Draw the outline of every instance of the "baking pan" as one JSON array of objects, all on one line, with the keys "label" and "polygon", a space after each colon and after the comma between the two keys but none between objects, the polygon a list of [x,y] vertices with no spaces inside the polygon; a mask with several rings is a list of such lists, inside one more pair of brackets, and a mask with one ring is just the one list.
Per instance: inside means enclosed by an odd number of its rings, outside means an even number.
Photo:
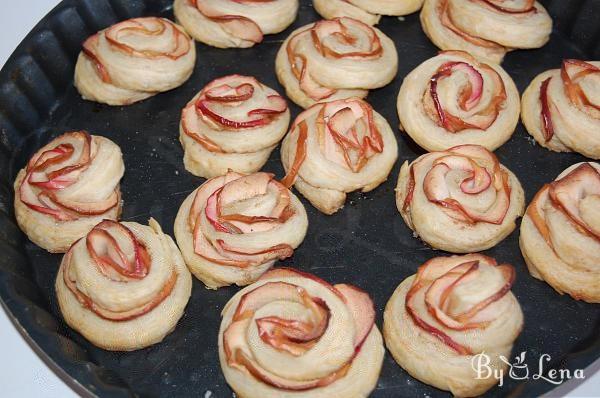
[{"label": "baking pan", "polygon": [[[282,34],[266,37],[264,42],[253,48],[220,50],[197,43],[198,58],[193,77],[181,87],[128,107],[111,107],[82,100],[72,85],[74,64],[82,42],[94,32],[126,18],[147,15],[172,17],[170,0],[65,0],[43,19],[24,40],[0,72],[0,284],[0,298],[11,319],[35,351],[79,394],[95,396],[196,396],[229,397],[233,394],[221,374],[217,352],[217,335],[222,307],[239,288],[232,287],[209,291],[196,279],[186,312],[174,332],[158,345],[131,353],[116,353],[97,349],[64,324],[58,310],[53,287],[60,258],[34,246],[19,230],[14,219],[12,180],[37,148],[65,130],[82,129],[111,138],[123,148],[126,170],[122,187],[125,204],[122,219],[144,223],[154,216],[170,235],[179,203],[204,180],[193,176],[183,168],[183,153],[177,138],[180,110],[197,91],[214,78],[233,73],[252,75],[283,93],[274,73],[274,57],[283,40],[293,29],[319,19],[310,2],[302,0],[298,20]],[[368,291],[374,299],[378,313],[377,323],[381,328],[384,305],[397,285],[427,259],[444,253],[432,249],[414,237],[397,212],[394,201],[394,188],[400,164],[423,153],[407,136],[396,129],[400,156],[387,182],[369,194],[350,194],[345,208],[333,216],[324,216],[303,200],[310,218],[307,237],[291,259],[279,263],[313,273],[333,283],[352,283]],[[513,289],[525,313],[525,328],[513,347],[516,354],[525,351],[530,373],[537,373],[540,356],[547,353],[552,359],[544,364],[544,369],[584,369],[600,356],[600,307],[557,294],[549,285],[530,277],[519,251],[517,229],[509,238],[485,253],[517,267],[517,279]],[[558,67],[563,58],[600,59],[600,0],[556,0],[543,2],[554,18],[555,28],[549,43],[539,50],[509,52],[503,65],[522,91],[533,77],[545,70]],[[368,101],[395,127],[399,125],[394,103],[404,75],[437,52],[421,30],[417,13],[403,18],[383,17],[379,27],[396,42],[400,61],[398,76],[390,85],[369,94]],[[511,140],[496,152],[500,160],[520,178],[529,202],[536,191],[570,165],[586,159],[576,154],[550,152],[537,146],[520,124]],[[415,380],[402,370],[388,353],[373,397],[444,396],[449,395]],[[519,381],[506,378],[503,386],[490,390],[487,396],[537,396],[555,387],[552,383],[532,378]],[[279,151],[275,150],[264,169],[283,177]],[[292,105],[294,116],[301,110]]]}]

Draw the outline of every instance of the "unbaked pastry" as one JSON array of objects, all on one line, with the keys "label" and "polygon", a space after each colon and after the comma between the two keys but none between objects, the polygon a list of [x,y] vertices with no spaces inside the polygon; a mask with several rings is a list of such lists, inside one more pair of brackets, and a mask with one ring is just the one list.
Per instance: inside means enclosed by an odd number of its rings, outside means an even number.
[{"label": "unbaked pastry", "polygon": [[583,61],[572,59],[563,60],[561,69],[554,69],[542,73],[533,80],[523,94],[521,116],[523,123],[529,132],[541,146],[557,152],[577,152],[594,159],[600,159],[600,61]]},{"label": "unbaked pastry", "polygon": [[584,162],[573,165],[565,170],[552,182],[544,186],[536,195],[528,207],[521,224],[520,245],[522,253],[530,272],[534,277],[545,281],[561,294],[566,293],[576,299],[600,304],[600,163]]},{"label": "unbaked pastry", "polygon": [[[417,274],[407,278],[399,285],[386,305],[384,316],[384,341],[397,363],[416,379],[440,389],[450,391],[454,396],[465,397],[479,396],[499,382],[493,372],[506,371],[513,344],[523,327],[523,313],[517,300],[510,290],[515,277],[515,269],[507,264],[498,265],[494,259],[480,254],[470,254],[462,256],[439,257],[429,260],[419,268]],[[479,379],[473,365],[480,361],[490,367],[491,373]]]},{"label": "unbaked pastry", "polygon": [[262,41],[265,34],[274,34],[283,31],[296,19],[299,4],[298,0],[174,0],[173,9],[176,18],[184,27],[194,39],[214,47],[225,48],[233,47],[244,48],[251,47]]},{"label": "unbaked pastry", "polygon": [[122,205],[119,184],[124,172],[124,165],[120,148],[112,141],[104,137],[91,135],[84,131],[77,131],[62,134],[38,150],[32,157],[25,168],[20,170],[14,183],[15,197],[14,204],[15,216],[20,227],[34,243],[50,252],[63,253],[78,239],[85,235],[92,227],[104,219],[116,220],[120,214]]},{"label": "unbaked pastry", "polygon": [[318,13],[325,19],[331,19],[339,17],[348,17],[356,19],[370,25],[374,25],[378,23],[382,15],[399,16],[410,14],[419,10],[423,4],[423,0],[313,0],[313,6]]},{"label": "unbaked pastry", "polygon": [[252,173],[258,171],[266,162],[272,151],[285,134],[289,125],[290,115],[286,100],[272,89],[262,84],[253,77],[230,75],[213,81],[200,91],[183,109],[180,125],[180,140],[184,149],[184,162],[186,169],[195,175],[207,178],[225,174],[229,170],[244,173]]},{"label": "unbaked pastry", "polygon": [[333,214],[344,205],[347,193],[358,190],[365,192],[371,191],[385,181],[397,158],[397,143],[393,132],[385,119],[363,100],[353,98],[316,104],[299,115],[282,143],[281,152],[281,159],[287,174],[282,183],[290,188],[293,184],[317,209],[326,214]]},{"label": "unbaked pastry", "polygon": [[475,145],[462,145],[444,151],[429,153],[421,156],[410,164],[406,161],[401,168],[396,189],[396,204],[405,222],[420,238],[434,248],[456,253],[466,253],[484,250],[494,246],[510,234],[516,227],[515,220],[524,213],[524,192],[516,176],[499,162],[495,155],[483,147]]},{"label": "unbaked pastry", "polygon": [[461,144],[477,144],[493,151],[507,141],[512,135],[519,119],[520,101],[519,93],[512,79],[499,65],[480,63],[469,54],[461,51],[445,51],[421,64],[405,77],[398,96],[397,105],[401,126],[417,144],[429,151],[443,150]]},{"label": "unbaked pastry", "polygon": [[163,233],[157,222],[151,218],[148,226],[130,222],[103,221],[94,227],[86,236],[75,243],[64,256],[57,275],[55,286],[60,310],[68,325],[80,333],[93,344],[106,350],[125,351],[140,349],[159,342],[174,329],[183,312],[191,294],[192,280],[179,251],[171,238]]},{"label": "unbaked pastry", "polygon": [[486,62],[500,63],[507,52],[513,49],[541,48],[549,39],[552,28],[552,20],[542,5],[534,0],[425,0],[420,17],[423,30],[436,46],[443,50],[463,50]]},{"label": "unbaked pastry", "polygon": [[276,73],[281,84],[285,87],[288,97],[298,105],[307,108],[318,102],[355,97],[364,98],[368,94],[367,90],[386,86],[397,75],[398,55],[393,41],[379,30],[354,19],[345,17],[331,20],[322,20],[295,30],[284,42],[277,55],[276,62]]},{"label": "unbaked pastry", "polygon": [[158,93],[170,90],[183,84],[193,72],[196,56],[194,43],[180,26],[164,18],[146,17],[131,19],[118,23],[91,36],[84,42],[83,49],[79,55],[75,69],[75,86],[84,99],[114,105],[128,105],[150,97]]},{"label": "unbaked pastry", "polygon": [[252,283],[271,267],[276,260],[290,257],[303,240],[307,231],[308,221],[305,210],[298,198],[270,174],[261,172],[248,175],[230,172],[223,176],[215,177],[207,181],[188,196],[181,206],[177,215],[174,228],[176,238],[186,263],[191,272],[209,288],[214,289],[232,284],[245,285]]},{"label": "unbaked pastry", "polygon": [[375,388],[384,358],[384,349],[381,335],[375,323],[375,307],[368,294],[352,285],[342,284],[332,285],[310,274],[286,268],[276,268],[263,275],[258,281],[237,293],[224,307],[218,341],[220,364],[226,380],[237,395],[246,398],[291,398],[300,396],[304,398],[365,398]]}]

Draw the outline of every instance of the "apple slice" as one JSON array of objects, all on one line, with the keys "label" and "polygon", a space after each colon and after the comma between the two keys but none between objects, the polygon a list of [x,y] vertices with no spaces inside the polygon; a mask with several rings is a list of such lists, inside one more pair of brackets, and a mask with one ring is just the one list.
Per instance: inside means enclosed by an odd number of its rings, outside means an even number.
[{"label": "apple slice", "polygon": [[301,302],[306,308],[310,310],[312,315],[310,321],[300,321],[280,318],[275,316],[260,318],[256,320],[257,325],[261,339],[266,343],[279,350],[285,351],[295,356],[300,356],[315,345],[327,328],[329,320],[329,309],[323,301],[317,298],[312,298],[304,289],[297,287]]},{"label": "apple slice", "polygon": [[[67,287],[75,296],[81,305],[90,310],[103,319],[119,322],[131,320],[144,315],[149,312],[161,303],[164,299],[168,297],[176,283],[177,279],[177,273],[173,272],[160,291],[145,304],[137,308],[121,312],[117,312],[105,309],[96,304],[93,300],[78,289],[76,281],[70,277],[70,269],[72,262],[72,253],[70,249],[65,255],[63,273],[63,279]],[[121,283],[127,283],[125,280]]]},{"label": "apple slice", "polygon": [[54,218],[58,221],[72,221],[78,219],[77,215],[60,207],[49,198],[48,195],[43,192],[37,194],[33,191],[31,186],[24,181],[19,188],[19,197],[24,204],[31,209],[40,213],[45,214]]},{"label": "apple slice", "polygon": [[204,135],[194,130],[191,126],[197,124],[196,105],[194,102],[190,102],[182,111],[181,122],[181,127],[184,133],[188,136],[193,139],[203,147],[207,150],[214,153],[224,153],[223,149],[217,144]]},{"label": "apple slice", "polygon": [[[375,58],[380,57],[383,52],[381,41],[372,27],[364,23],[354,19],[345,17],[342,17],[331,20],[322,20],[317,22],[311,29],[311,35],[314,46],[324,57],[341,58]],[[343,52],[338,51],[328,44],[329,40],[339,42],[345,47],[353,46],[366,42],[370,43],[367,48],[358,48],[354,51],[350,50]],[[355,36],[359,31],[367,40]]]},{"label": "apple slice", "polygon": [[[168,19],[156,17],[145,17],[143,18],[132,18],[113,25],[104,31],[104,36],[107,42],[112,46],[127,54],[148,59],[165,58],[176,60],[189,53],[191,44],[189,37],[172,22]],[[134,45],[136,38],[127,40],[127,42],[121,39],[125,36],[135,36],[143,38],[161,39],[161,36],[168,36],[168,43],[175,43],[175,45],[170,44],[163,50],[156,50]]]},{"label": "apple slice", "polygon": [[86,245],[88,252],[102,273],[113,280],[122,281],[130,279],[143,279],[149,272],[151,261],[150,257],[144,245],[141,244],[130,230],[122,224],[111,220],[104,220],[93,228],[86,237]]},{"label": "apple slice", "polygon": [[[281,181],[281,184],[290,189],[294,183],[302,165],[306,158],[307,154],[307,150],[308,128],[306,121],[303,120],[297,125],[298,135],[296,146],[296,151],[294,159],[285,176]],[[292,127],[290,134],[293,134],[296,129]]]},{"label": "apple slice", "polygon": [[[426,174],[423,184],[424,192],[428,200],[448,210],[450,215],[461,221],[472,223],[477,222],[484,222],[498,225],[503,222],[510,206],[510,196],[511,192],[507,172],[501,169],[497,158],[485,148],[475,145],[462,145],[446,150],[451,154],[455,154],[460,156],[444,156],[434,161],[433,166]],[[496,197],[492,206],[482,211],[475,210],[463,205],[451,196],[446,180],[446,175],[453,169],[469,171],[470,176],[461,182],[460,187],[462,191],[471,195],[477,195],[491,188],[495,189]],[[475,159],[487,164],[488,170],[476,163]]]},{"label": "apple slice", "polygon": [[241,268],[246,268],[254,264],[249,260],[239,260],[231,258],[221,254],[202,233],[199,222],[197,222],[193,230],[194,253],[213,263]]},{"label": "apple slice", "polygon": [[[460,55],[469,59],[482,71],[488,76],[493,93],[487,105],[473,114],[461,118],[447,111],[442,104],[438,90],[438,82],[451,76],[458,71],[467,75],[467,83],[462,94],[458,99],[459,107],[467,112],[472,110],[480,102],[484,88],[484,79],[481,72],[469,63],[460,61],[454,62],[448,62],[439,67],[435,75],[430,79],[429,92],[429,98],[425,101],[431,101],[435,110],[435,116],[441,126],[449,132],[454,133],[467,129],[487,130],[495,121],[506,98],[504,83],[496,71],[487,65],[479,63],[466,53]],[[426,109],[432,107],[426,103]]]},{"label": "apple slice", "polygon": [[[188,114],[188,118],[199,117],[205,117],[222,126],[237,129],[255,128],[269,124],[276,117],[288,109],[286,100],[278,94],[268,94],[258,90],[265,90],[264,86],[254,78],[240,75],[230,75],[211,81],[201,92],[195,102],[196,115]],[[254,105],[252,109],[245,111],[245,118],[227,116],[241,107],[247,108]],[[193,119],[187,122],[192,126]]]},{"label": "apple slice", "polygon": [[425,293],[425,303],[428,310],[435,319],[446,327],[456,330],[464,330],[481,326],[479,325],[466,325],[457,321],[445,313],[442,307],[447,298],[451,293],[454,287],[466,278],[473,275],[479,269],[479,261],[468,261],[453,268],[448,272],[433,281],[427,289]]},{"label": "apple slice", "polygon": [[[451,16],[448,11],[448,0],[440,0],[436,11],[442,25],[466,41],[475,45],[476,46],[490,49],[496,53],[499,53],[503,56],[506,52],[506,48],[494,42],[483,39],[479,37],[470,35],[457,27],[452,20]],[[449,51],[443,51],[440,53],[446,53],[455,51],[454,49]]]},{"label": "apple slice", "polygon": [[347,306],[353,317],[355,329],[355,336],[354,341],[355,351],[359,351],[363,343],[371,331],[373,327],[375,319],[375,311],[374,304],[369,295],[364,291],[352,285],[344,284],[337,284],[333,287],[342,294],[345,299]]},{"label": "apple slice", "polygon": [[224,15],[220,12],[212,7],[206,0],[191,0],[191,2],[198,10],[202,14],[207,18],[221,25],[223,29],[230,33],[231,35],[243,40],[250,41],[254,43],[260,43],[263,39],[263,33],[259,26],[252,20],[246,17],[238,15]]},{"label": "apple slice", "polygon": [[509,14],[523,14],[536,12],[535,1],[537,0],[525,0],[518,2],[511,2],[519,4],[522,3],[521,7],[504,7],[505,1],[503,0],[476,0],[487,5],[493,9],[502,13]]},{"label": "apple slice", "polygon": [[51,192],[47,194],[55,203],[64,208],[72,211],[78,214],[88,216],[101,215],[112,209],[120,203],[120,193],[117,191],[113,191],[109,197],[99,202],[93,202],[91,203],[74,201],[67,199],[61,198],[57,195]]},{"label": "apple slice", "polygon": [[304,278],[312,280],[320,284],[329,290],[333,293],[340,298],[345,301],[345,297],[336,289],[330,284],[324,280],[312,274],[298,270],[293,268],[283,267],[280,267],[271,269],[261,276],[259,280],[273,279],[294,278]]},{"label": "apple slice", "polygon": [[583,163],[574,170],[562,178],[549,184],[548,194],[553,204],[563,211],[566,216],[583,232],[587,235],[600,242],[600,228],[596,225],[588,225],[581,216],[579,205],[581,201],[588,196],[600,196],[600,172],[588,163]]},{"label": "apple slice", "polygon": [[293,249],[290,245],[284,244],[280,244],[258,250],[238,248],[230,245],[223,240],[217,239],[215,248],[222,256],[241,262],[249,262],[253,264],[263,264],[266,262],[276,259],[282,260],[292,256],[293,254]]},{"label": "apple slice", "polygon": [[245,101],[251,98],[254,92],[254,86],[249,83],[243,83],[235,87],[225,83],[209,89],[204,94],[208,100],[220,102],[238,102]]},{"label": "apple slice", "polygon": [[582,109],[589,108],[593,111],[600,111],[600,104],[595,104],[589,100],[585,92],[579,83],[579,81],[588,75],[593,74],[600,74],[600,69],[594,65],[584,61],[573,59],[567,59],[563,61],[561,69],[561,76],[566,93],[571,103]]},{"label": "apple slice", "polygon": [[550,104],[548,96],[548,86],[552,78],[550,77],[543,81],[540,87],[540,99],[541,107],[542,127],[542,131],[544,136],[545,142],[550,141],[554,135],[554,129],[552,121],[550,108]]},{"label": "apple slice", "polygon": [[99,38],[100,32],[91,36],[83,43],[82,50],[83,54],[95,65],[97,74],[104,83],[111,84],[112,80],[106,68],[97,53],[97,49]]},{"label": "apple slice", "polygon": [[[319,118],[324,120],[324,124],[327,126],[325,140],[325,155],[327,159],[347,167],[354,172],[359,172],[372,156],[383,151],[383,139],[373,120],[373,109],[362,100],[349,99],[335,101],[325,104]],[[343,155],[340,160],[340,150]]]},{"label": "apple slice", "polygon": [[[375,314],[373,303],[366,293],[349,285],[338,285],[334,287],[312,275],[288,268],[278,268],[265,273],[261,278],[267,282],[247,292],[240,298],[231,323],[223,332],[223,347],[229,366],[248,372],[258,380],[282,390],[303,391],[326,386],[346,375],[365,338],[373,327]],[[310,321],[300,321],[272,316],[261,318],[255,321],[258,328],[260,337],[266,344],[295,356],[301,356],[316,344],[327,328],[329,320],[329,309],[323,300],[316,297],[311,297],[303,287],[285,281],[269,280],[274,279],[293,279],[307,278],[321,284],[337,294],[348,306],[356,323],[355,345],[356,349],[352,358],[325,377],[306,380],[286,379],[263,369],[253,358],[252,351],[248,345],[246,336],[256,310],[275,301],[290,301],[304,305],[312,314]]]}]

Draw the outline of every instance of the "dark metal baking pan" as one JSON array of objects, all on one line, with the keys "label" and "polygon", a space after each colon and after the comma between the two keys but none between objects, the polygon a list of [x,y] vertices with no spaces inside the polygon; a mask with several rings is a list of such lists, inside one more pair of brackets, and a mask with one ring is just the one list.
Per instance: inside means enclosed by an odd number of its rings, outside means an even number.
[{"label": "dark metal baking pan", "polygon": [[[174,332],[158,345],[131,353],[115,353],[97,349],[65,325],[57,309],[53,287],[60,256],[46,253],[29,242],[16,225],[12,209],[13,195],[12,182],[18,170],[41,144],[66,130],[83,129],[111,138],[122,147],[127,170],[121,186],[125,203],[123,219],[145,223],[152,215],[170,234],[177,209],[185,197],[203,181],[183,170],[182,151],[177,139],[180,110],[197,91],[214,78],[231,73],[251,74],[283,93],[274,75],[274,57],[284,38],[294,29],[318,19],[309,1],[302,1],[298,20],[282,34],[267,37],[261,44],[249,50],[221,50],[198,44],[198,59],[192,79],[177,89],[128,107],[110,107],[82,100],[72,85],[74,63],[83,40],[98,30],[126,18],[145,15],[172,16],[169,0],[65,0],[43,19],[24,40],[0,72],[0,282],[1,302],[20,332],[42,358],[80,394],[103,396],[202,396],[210,390],[213,397],[230,397],[232,393],[221,374],[217,354],[217,337],[221,308],[238,289],[234,287],[208,291],[196,280],[187,310]],[[423,153],[407,136],[398,133],[399,159],[387,182],[369,194],[351,194],[345,208],[333,216],[322,215],[305,201],[310,223],[307,238],[291,259],[282,263],[308,271],[335,283],[349,282],[369,291],[376,303],[379,327],[385,303],[397,285],[427,259],[440,254],[413,237],[396,210],[393,191],[401,162]],[[559,295],[546,284],[530,277],[519,252],[516,233],[486,253],[517,268],[518,276],[513,290],[525,312],[525,327],[514,348],[514,352],[527,351],[526,363],[535,370],[543,352],[552,357],[545,370],[585,368],[600,356],[600,307]],[[522,91],[536,74],[559,65],[563,58],[600,59],[600,0],[556,0],[545,2],[555,21],[555,29],[549,43],[540,50],[509,52],[503,65]],[[438,51],[421,31],[417,13],[403,19],[384,17],[379,27],[396,42],[400,60],[399,74],[389,86],[370,92],[369,101],[394,126],[399,125],[394,102],[404,75]],[[498,157],[521,179],[529,201],[541,186],[571,164],[584,160],[581,155],[552,153],[534,144],[520,124],[512,139],[497,151]],[[448,395],[413,379],[387,355],[374,397],[441,396]],[[507,379],[504,386],[489,390],[488,396],[537,396],[555,387],[541,379],[521,381]],[[284,176],[276,149],[264,169]],[[294,116],[301,110],[292,105]]]}]

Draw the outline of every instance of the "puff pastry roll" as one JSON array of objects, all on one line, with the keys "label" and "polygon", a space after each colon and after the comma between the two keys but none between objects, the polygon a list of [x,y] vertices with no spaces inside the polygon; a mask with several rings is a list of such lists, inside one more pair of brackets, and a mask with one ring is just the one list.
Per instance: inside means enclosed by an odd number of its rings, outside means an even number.
[{"label": "puff pastry roll", "polygon": [[542,47],[549,39],[552,28],[552,20],[543,6],[534,0],[425,0],[420,17],[423,30],[436,46],[443,50],[463,50],[486,62],[501,63],[506,52],[514,49],[525,49]]},{"label": "puff pastry roll", "polygon": [[140,349],[159,342],[174,329],[183,312],[191,294],[192,279],[174,242],[169,236],[164,234],[156,221],[151,219],[148,226],[130,222],[103,221],[94,227],[86,236],[75,243],[64,256],[57,275],[55,286],[60,309],[67,324],[80,333],[93,344],[106,350],[125,351]]},{"label": "puff pastry roll", "polygon": [[[499,356],[509,358],[514,342],[522,330],[523,322],[523,313],[517,300],[510,290],[515,277],[515,269],[509,264],[498,265],[494,259],[480,254],[470,254],[462,256],[442,257],[433,258],[422,265],[415,274],[407,278],[399,285],[386,305],[384,316],[384,341],[397,363],[416,379],[440,389],[450,391],[454,396],[465,397],[479,396],[499,382],[492,372],[506,369],[508,365]],[[479,378],[473,364],[478,362],[487,364],[493,370],[490,375]]]},{"label": "puff pastry roll", "polygon": [[367,397],[376,385],[384,357],[384,349],[381,334],[374,323],[375,315],[374,305],[368,294],[352,285],[342,284],[332,285],[310,274],[286,268],[276,268],[263,275],[258,281],[237,293],[224,307],[218,341],[220,364],[226,380],[237,395],[247,398],[289,398],[301,396],[305,398],[356,398]]},{"label": "puff pastry roll", "polygon": [[524,213],[524,192],[516,176],[498,161],[494,154],[481,146],[471,145],[462,145],[443,151],[429,153],[421,156],[411,163],[405,162],[401,168],[396,189],[396,204],[406,224],[424,241],[434,248],[456,253],[466,253],[484,250],[494,246],[510,234],[516,227],[515,220]]},{"label": "puff pastry roll", "polygon": [[469,54],[461,51],[445,51],[423,63],[406,76],[400,89],[397,105],[401,126],[417,144],[429,151],[443,150],[461,144],[477,144],[493,151],[507,141],[512,135],[519,119],[520,100],[519,93],[510,76],[498,65],[479,62]]},{"label": "puff pastry roll", "polygon": [[131,19],[118,23],[91,36],[84,42],[75,67],[75,86],[84,99],[112,105],[128,105],[150,97],[160,92],[168,91],[181,85],[191,76],[195,63],[196,56],[194,43],[180,26],[164,18],[145,17]]},{"label": "puff pastry roll", "polygon": [[295,121],[289,133],[283,141],[281,149],[281,159],[287,174],[282,183],[290,188],[293,184],[317,209],[326,214],[332,214],[343,207],[348,192],[359,190],[363,192],[371,191],[385,181],[397,158],[397,143],[394,135],[386,120],[367,103],[360,99],[353,98],[318,104],[301,113]]},{"label": "puff pastry roll", "polygon": [[277,259],[284,259],[291,256],[304,239],[308,225],[308,219],[304,208],[298,198],[270,174],[261,172],[248,175],[230,172],[225,175],[210,179],[189,195],[181,206],[177,215],[174,228],[176,238],[186,263],[191,272],[209,288],[214,289],[232,284],[245,285],[252,283],[271,267]]},{"label": "puff pastry roll", "polygon": [[281,84],[285,87],[288,97],[298,105],[307,108],[318,102],[355,97],[365,98],[369,89],[383,87],[393,80],[397,71],[398,57],[394,42],[381,31],[355,19],[343,17],[330,20],[322,20],[295,30],[284,42],[276,57],[276,74]]},{"label": "puff pastry roll", "polygon": [[252,173],[258,171],[266,162],[272,151],[285,134],[289,126],[290,114],[286,100],[275,91],[261,83],[253,77],[230,75],[213,81],[200,91],[183,109],[180,125],[180,141],[184,149],[184,162],[186,169],[195,175],[207,178],[226,174],[228,170],[244,173]]},{"label": "puff pastry roll", "polygon": [[124,172],[124,165],[120,148],[109,139],[99,136],[93,136],[84,131],[77,131],[62,134],[37,151],[29,161],[26,167],[20,170],[14,183],[15,197],[14,203],[15,215],[19,226],[32,242],[50,252],[63,254],[77,240],[83,236],[95,225],[104,219],[116,220],[120,216],[122,204],[119,186]]},{"label": "puff pastry roll", "polygon": [[578,152],[590,158],[600,159],[600,61],[584,61],[572,59],[567,59],[563,61],[561,69],[554,69],[542,73],[533,80],[523,94],[521,116],[523,123],[529,132],[541,146],[556,152]]},{"label": "puff pastry roll", "polygon": [[208,45],[221,48],[249,48],[262,41],[265,34],[274,34],[283,31],[296,19],[299,4],[298,0],[174,0],[173,9],[176,18],[193,38]]},{"label": "puff pastry roll", "polygon": [[378,23],[382,15],[399,16],[410,14],[419,10],[423,4],[423,0],[313,0],[313,5],[316,11],[325,19],[331,19],[339,17],[350,17],[361,21],[369,25],[374,25]]},{"label": "puff pastry roll", "polygon": [[521,224],[520,245],[522,253],[531,274],[536,278],[545,281],[561,294],[567,293],[575,299],[600,304],[600,163],[584,162],[573,165],[565,170],[552,182],[544,186],[536,195],[528,207]]}]

